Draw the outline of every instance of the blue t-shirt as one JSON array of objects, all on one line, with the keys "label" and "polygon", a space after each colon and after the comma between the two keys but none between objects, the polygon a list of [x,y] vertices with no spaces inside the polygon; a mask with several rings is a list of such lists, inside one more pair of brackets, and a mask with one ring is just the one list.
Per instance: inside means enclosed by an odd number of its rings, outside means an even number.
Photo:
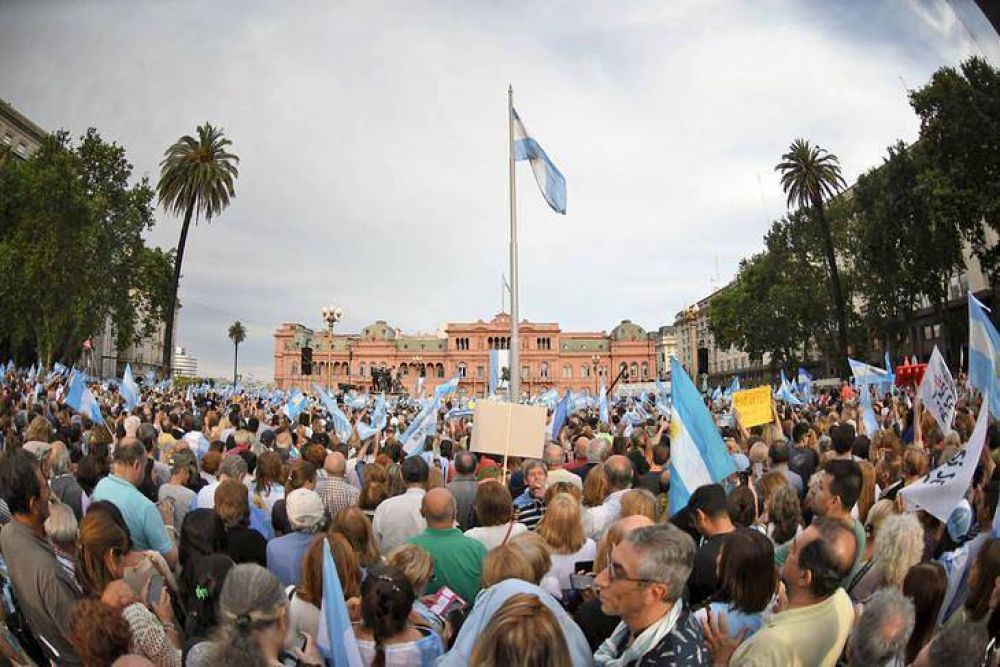
[{"label": "blue t-shirt", "polygon": [[736,640],[743,629],[747,629],[746,637],[750,637],[762,627],[764,621],[763,612],[752,614],[747,614],[743,612],[734,610],[729,603],[721,602],[712,602],[707,606],[696,610],[695,615],[699,622],[707,621],[707,609],[717,618],[722,613],[726,614],[729,638]]},{"label": "blue t-shirt", "polygon": [[301,581],[303,557],[317,534],[304,533],[296,531],[269,541],[267,545],[267,569],[277,577],[283,586],[298,585]]},{"label": "blue t-shirt", "polygon": [[106,500],[114,504],[121,512],[128,527],[134,549],[139,551],[152,550],[165,554],[171,551],[173,545],[162,517],[155,504],[138,491],[129,481],[113,474],[102,479],[95,488],[91,498],[91,502]]}]

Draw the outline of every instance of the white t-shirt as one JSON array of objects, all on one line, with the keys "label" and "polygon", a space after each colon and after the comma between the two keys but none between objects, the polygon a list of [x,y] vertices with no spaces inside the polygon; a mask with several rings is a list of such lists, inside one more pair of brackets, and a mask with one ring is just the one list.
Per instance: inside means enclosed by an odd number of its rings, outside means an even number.
[{"label": "white t-shirt", "polygon": [[558,582],[560,589],[565,590],[571,588],[570,581],[570,575],[575,573],[574,565],[578,562],[594,560],[596,555],[596,544],[593,539],[587,538],[582,546],[577,552],[570,554],[557,554],[553,552],[551,556],[552,566],[547,575],[555,578]]},{"label": "white t-shirt", "polygon": [[488,551],[502,544],[505,536],[508,532],[508,526],[510,530],[508,540],[521,533],[527,532],[527,527],[523,524],[515,521],[511,527],[511,521],[497,526],[481,527],[473,528],[465,532],[465,536],[475,539],[484,545]]}]

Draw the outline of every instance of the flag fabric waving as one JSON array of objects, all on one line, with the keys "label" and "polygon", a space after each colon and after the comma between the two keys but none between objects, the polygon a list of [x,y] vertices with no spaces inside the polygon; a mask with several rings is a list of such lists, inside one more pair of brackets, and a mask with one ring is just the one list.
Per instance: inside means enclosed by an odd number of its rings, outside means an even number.
[{"label": "flag fabric waving", "polygon": [[991,398],[990,409],[996,417],[1000,417],[1000,384],[997,377],[997,361],[1000,354],[1000,335],[987,314],[984,305],[970,293],[968,297],[969,321],[969,345],[968,368],[969,384]]},{"label": "flag fabric waving", "polygon": [[571,393],[568,389],[566,393],[553,412],[551,428],[549,435],[549,439],[558,442],[559,434],[565,423],[568,417],[569,407],[571,399]]},{"label": "flag fabric waving", "polygon": [[889,379],[889,375],[887,371],[860,361],[849,358],[849,364],[856,383],[859,386],[873,384],[880,385],[886,383]]},{"label": "flag fabric waving", "polygon": [[513,129],[513,152],[515,161],[528,160],[541,193],[551,208],[558,213],[566,214],[566,183],[564,177],[535,139],[531,138],[515,109],[511,109]]},{"label": "flag fabric waving", "polygon": [[348,441],[353,433],[353,429],[348,418],[337,405],[335,400],[331,397],[317,384],[313,384],[313,388],[320,400],[331,416],[337,436],[344,442]]},{"label": "flag fabric waving", "polygon": [[937,346],[935,346],[920,385],[917,392],[925,409],[929,411],[935,419],[945,435],[953,431],[952,424],[955,416],[958,397],[958,392],[956,384],[946,363]]},{"label": "flag fabric waving", "polygon": [[129,364],[127,362],[122,381],[119,386],[119,393],[125,401],[126,409],[130,411],[134,410],[138,404],[139,400],[139,388],[134,378]]},{"label": "flag fabric waving", "polygon": [[328,540],[323,538],[323,579],[322,586],[323,594],[321,603],[319,625],[315,644],[327,662],[335,667],[363,667],[364,664],[346,605],[341,582],[332,557]]},{"label": "flag fabric waving", "polygon": [[671,446],[669,506],[672,515],[680,511],[687,505],[691,493],[700,486],[721,481],[733,473],[736,469],[719,432],[697,389],[677,359],[671,359],[673,397],[671,419]]},{"label": "flag fabric waving", "polygon": [[460,376],[456,374],[455,376],[444,383],[435,388],[434,393],[434,397],[435,401],[438,401],[447,395],[456,391],[458,387],[460,379]]},{"label": "flag fabric waving", "polygon": [[609,410],[607,394],[607,389],[603,378],[602,376],[600,385],[599,406],[599,418],[602,423],[610,424],[609,415]]},{"label": "flag fabric waving", "polygon": [[964,497],[971,483],[974,471],[978,464],[988,429],[988,404],[984,401],[979,413],[974,430],[965,448],[956,453],[949,461],[930,472],[924,479],[900,490],[899,494],[903,499],[908,511],[924,510],[946,524],[952,512]]},{"label": "flag fabric waving", "polygon": [[82,374],[77,372],[72,375],[69,382],[68,392],[65,398],[64,403],[82,415],[86,416],[96,423],[100,424],[104,424],[104,420],[100,411],[100,407],[98,402],[90,390],[86,386]]},{"label": "flag fabric waving", "polygon": [[878,430],[878,421],[875,415],[871,398],[871,394],[867,386],[863,386],[859,388],[860,404],[862,408],[862,415],[868,437],[872,438]]}]

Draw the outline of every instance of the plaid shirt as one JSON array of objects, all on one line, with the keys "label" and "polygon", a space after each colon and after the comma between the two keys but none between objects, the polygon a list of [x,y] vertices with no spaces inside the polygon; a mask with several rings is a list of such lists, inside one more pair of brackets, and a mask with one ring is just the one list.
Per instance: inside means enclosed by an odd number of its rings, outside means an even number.
[{"label": "plaid shirt", "polygon": [[332,476],[321,470],[317,474],[316,492],[322,500],[328,516],[332,520],[340,510],[357,505],[360,493],[355,487],[342,478]]}]

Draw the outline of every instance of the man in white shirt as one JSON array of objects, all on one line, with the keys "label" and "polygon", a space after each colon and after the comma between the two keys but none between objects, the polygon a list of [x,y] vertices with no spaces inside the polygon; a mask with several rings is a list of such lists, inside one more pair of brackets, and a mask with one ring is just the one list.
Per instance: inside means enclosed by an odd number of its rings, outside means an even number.
[{"label": "man in white shirt", "polygon": [[221,482],[227,479],[232,479],[242,483],[247,475],[248,469],[246,461],[241,456],[226,456],[223,461],[218,472],[218,481],[205,485],[198,493],[196,505],[199,508],[214,509],[215,493]]},{"label": "man in white shirt", "polygon": [[604,465],[605,474],[609,484],[609,494],[601,505],[588,509],[584,517],[584,527],[588,537],[596,541],[600,539],[606,529],[620,517],[621,511],[621,498],[631,487],[633,471],[631,462],[626,456],[616,455],[608,458]]},{"label": "man in white shirt", "polygon": [[429,472],[427,464],[422,457],[413,456],[404,460],[402,467],[402,476],[408,487],[405,493],[382,501],[375,510],[372,524],[375,537],[379,540],[381,552],[385,554],[395,547],[424,531],[427,525],[421,511],[422,503]]},{"label": "man in white shirt", "polygon": [[565,469],[565,451],[559,444],[551,443],[545,447],[543,455],[543,461],[546,465],[548,471],[547,476],[548,485],[550,486],[557,483],[564,482],[571,484],[582,492],[583,488],[583,479],[578,475]]}]

